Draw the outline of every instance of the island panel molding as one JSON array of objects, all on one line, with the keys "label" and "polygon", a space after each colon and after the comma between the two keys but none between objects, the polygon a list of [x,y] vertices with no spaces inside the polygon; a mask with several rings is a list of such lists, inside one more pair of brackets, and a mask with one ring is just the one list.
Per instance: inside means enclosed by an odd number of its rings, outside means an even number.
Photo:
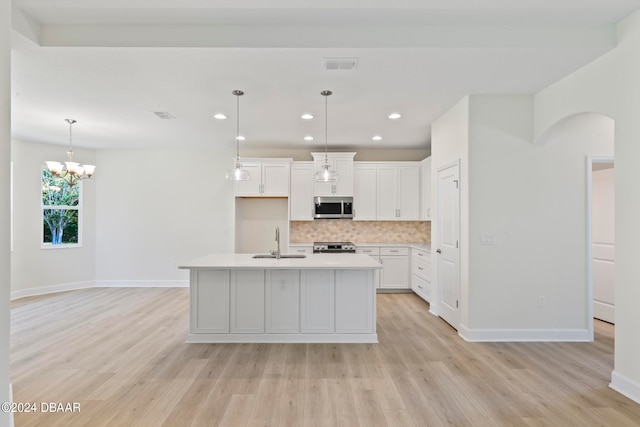
[{"label": "island panel molding", "polygon": [[214,254],[182,264],[180,268],[190,269],[190,321],[187,343],[227,343],[236,342],[259,343],[377,343],[376,322],[376,310],[375,271],[382,268],[381,264],[367,255],[355,254],[309,254],[306,258],[290,259],[254,259],[250,254]]}]

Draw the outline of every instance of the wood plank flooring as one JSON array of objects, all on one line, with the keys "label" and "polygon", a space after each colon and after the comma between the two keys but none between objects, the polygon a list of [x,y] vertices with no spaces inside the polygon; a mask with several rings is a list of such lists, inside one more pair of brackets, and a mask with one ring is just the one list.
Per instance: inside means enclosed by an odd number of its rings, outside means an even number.
[{"label": "wood plank flooring", "polygon": [[640,426],[640,406],[607,387],[613,367],[613,326],[597,321],[595,343],[466,343],[443,321],[428,313],[428,305],[413,294],[379,294],[377,303],[379,344],[185,344],[188,320],[188,288],[122,289],[107,288],[83,290],[23,299],[12,303],[11,371],[15,402],[48,402],[80,402],[80,413],[16,413],[16,426],[365,426]]}]

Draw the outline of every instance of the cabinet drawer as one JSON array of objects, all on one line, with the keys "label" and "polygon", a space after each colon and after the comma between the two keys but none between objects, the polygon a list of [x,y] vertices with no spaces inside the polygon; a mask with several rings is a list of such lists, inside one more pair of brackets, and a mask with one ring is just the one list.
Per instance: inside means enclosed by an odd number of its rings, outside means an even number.
[{"label": "cabinet drawer", "polygon": [[312,246],[292,246],[290,247],[289,248],[289,253],[292,254],[312,254],[313,250]]},{"label": "cabinet drawer", "polygon": [[416,275],[423,278],[423,279],[430,280],[431,276],[431,266],[429,260],[420,260],[414,257],[412,260],[412,274]]},{"label": "cabinet drawer", "polygon": [[356,249],[356,253],[359,254],[364,254],[376,257],[380,255],[380,248],[378,247],[357,247]]},{"label": "cabinet drawer", "polygon": [[412,290],[422,298],[428,302],[430,302],[431,298],[431,283],[423,278],[413,275],[412,278]]},{"label": "cabinet drawer", "polygon": [[381,247],[380,250],[380,255],[382,256],[393,255],[405,255],[405,256],[409,254],[409,248],[405,247]]},{"label": "cabinet drawer", "polygon": [[414,258],[423,259],[429,259],[431,255],[430,252],[420,249],[413,248],[412,251]]}]

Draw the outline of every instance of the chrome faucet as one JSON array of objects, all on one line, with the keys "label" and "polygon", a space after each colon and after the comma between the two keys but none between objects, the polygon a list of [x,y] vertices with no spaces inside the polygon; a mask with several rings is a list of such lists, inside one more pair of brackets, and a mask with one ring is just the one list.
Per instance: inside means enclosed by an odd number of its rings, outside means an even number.
[{"label": "chrome faucet", "polygon": [[277,247],[276,251],[271,251],[272,254],[276,256],[276,259],[280,259],[281,258],[280,241],[280,232],[279,227],[276,227],[275,239],[277,243]]}]

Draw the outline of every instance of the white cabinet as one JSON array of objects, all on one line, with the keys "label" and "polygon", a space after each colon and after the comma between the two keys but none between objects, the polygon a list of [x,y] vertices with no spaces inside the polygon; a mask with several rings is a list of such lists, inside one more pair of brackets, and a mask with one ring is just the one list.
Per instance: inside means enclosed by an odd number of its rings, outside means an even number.
[{"label": "white cabinet", "polygon": [[421,173],[422,177],[421,182],[421,220],[431,220],[431,169],[432,171],[431,162],[431,157],[428,157],[421,162]]},{"label": "white cabinet", "polygon": [[353,175],[353,196],[354,220],[377,220],[377,166],[358,162],[354,164]]},{"label": "white cabinet", "polygon": [[414,248],[412,251],[412,275],[411,279],[412,283],[412,290],[427,302],[431,302],[431,295],[432,291],[431,282],[431,255],[429,251]]},{"label": "white cabinet", "polygon": [[335,291],[336,295],[335,316],[336,333],[371,333],[375,331],[375,290],[370,285],[372,278],[373,270],[336,270],[335,275]]},{"label": "white cabinet", "polygon": [[264,282],[265,270],[231,270],[230,283],[230,333],[264,333],[264,326],[265,286]]},{"label": "white cabinet", "polygon": [[[376,260],[378,262],[380,262],[380,248],[375,246],[356,246],[356,254],[365,254]],[[374,278],[375,288],[380,288],[380,270],[376,270],[374,273]]]},{"label": "white cabinet", "polygon": [[377,220],[418,220],[420,217],[420,169],[418,165],[395,165],[391,163],[388,165],[378,167],[377,174]]},{"label": "white cabinet", "polygon": [[309,221],[313,220],[313,214],[314,206],[313,202],[314,192],[314,166],[313,162],[293,162],[291,166],[290,179],[290,220],[299,221]]},{"label": "white cabinet", "polygon": [[410,288],[409,279],[409,249],[405,247],[380,247],[380,262],[383,266],[383,270],[380,274],[380,289],[406,289]]},{"label": "white cabinet", "polygon": [[190,322],[190,331],[193,333],[229,333],[229,270],[192,270],[190,274],[191,278],[192,288],[190,294],[190,306],[191,311]]},{"label": "white cabinet", "polygon": [[266,272],[265,303],[266,333],[298,333],[300,329],[300,313],[299,294],[300,274],[299,270],[270,270]]},{"label": "white cabinet", "polygon": [[250,173],[250,179],[246,181],[236,181],[236,196],[243,197],[254,197],[258,196],[277,197],[289,197],[290,165],[291,159],[267,159],[260,161],[257,159],[241,159],[242,166]]},{"label": "white cabinet", "polygon": [[[332,169],[338,173],[338,181],[333,183],[317,182],[314,181],[314,194],[317,196],[353,196],[353,160],[356,153],[354,152],[348,153],[327,153],[328,162]],[[325,153],[311,153],[314,160],[314,173],[321,169],[325,162]]]},{"label": "white cabinet", "polygon": [[301,317],[301,333],[334,333],[335,329],[335,319],[334,315],[335,305],[334,291],[335,289],[334,270],[302,270],[301,275],[300,298],[302,310]]}]

